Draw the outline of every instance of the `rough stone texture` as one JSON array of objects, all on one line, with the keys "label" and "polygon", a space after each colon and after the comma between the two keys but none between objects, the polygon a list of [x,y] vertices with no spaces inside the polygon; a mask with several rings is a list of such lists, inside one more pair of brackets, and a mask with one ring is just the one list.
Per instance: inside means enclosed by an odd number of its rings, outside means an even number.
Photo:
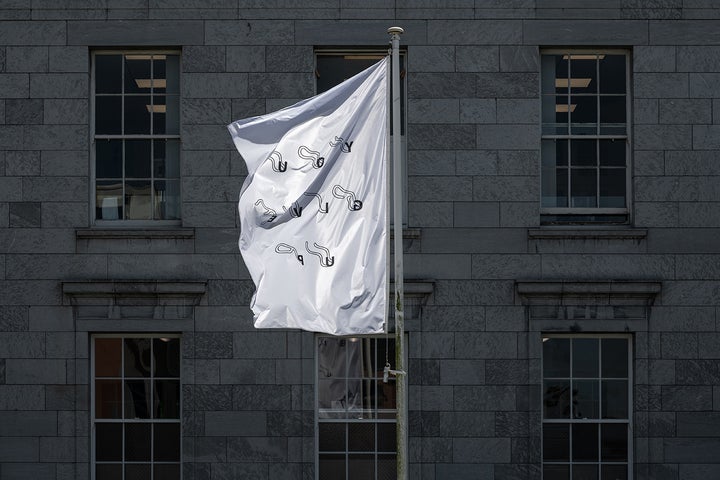
[{"label": "rough stone texture", "polygon": [[[696,480],[720,477],[720,242],[720,161],[720,7],[712,0],[420,0],[409,2],[330,0],[89,0],[0,1],[0,478],[86,479],[90,470],[91,332],[182,333],[182,366],[184,479],[233,478],[298,479],[315,477],[315,334],[289,330],[255,331],[249,306],[255,289],[238,251],[237,195],[248,172],[224,128],[229,122],[284,107],[315,93],[315,49],[386,48],[388,25],[404,26],[407,172],[406,281],[427,280],[432,293],[409,298],[408,332],[411,479],[539,479],[541,475],[542,334],[624,333],[633,337],[633,479]],[[540,52],[546,47],[625,47],[631,52],[631,179],[628,192],[630,224],[540,226],[541,145]],[[107,47],[182,50],[181,135],[182,220],[175,225],[94,225],[89,200],[94,194],[90,53]],[[112,306],[106,297],[64,295],[62,282],[77,281],[116,287],[121,279],[180,286],[189,279],[207,284],[198,306],[190,296],[117,295]],[[560,280],[563,292],[526,297],[517,292],[519,280]],[[599,286],[639,282],[659,282],[659,295],[599,291]]]}]

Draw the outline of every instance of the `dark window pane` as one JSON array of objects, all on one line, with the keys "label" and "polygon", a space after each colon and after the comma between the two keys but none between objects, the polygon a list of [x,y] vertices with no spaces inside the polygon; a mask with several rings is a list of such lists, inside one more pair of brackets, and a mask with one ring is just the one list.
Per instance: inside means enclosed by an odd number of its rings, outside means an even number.
[{"label": "dark window pane", "polygon": [[151,174],[151,140],[125,140],[125,174],[126,178],[150,178]]},{"label": "dark window pane", "polygon": [[627,461],[628,456],[627,453],[628,448],[627,429],[627,425],[623,424],[603,424],[601,427],[601,437],[602,461]]},{"label": "dark window pane", "polygon": [[558,168],[555,172],[543,170],[543,201],[542,205],[545,207],[567,207],[568,201],[568,172],[566,168]]},{"label": "dark window pane", "polygon": [[572,480],[598,480],[598,465],[588,465],[574,464],[573,469]]},{"label": "dark window pane", "polygon": [[573,418],[580,419],[594,419],[599,417],[599,402],[600,398],[599,383],[597,380],[575,380],[573,383]]},{"label": "dark window pane", "polygon": [[122,352],[122,340],[118,338],[97,338],[95,341],[95,360],[94,364],[96,377],[121,377],[122,362],[121,358]]},{"label": "dark window pane", "polygon": [[569,480],[570,470],[568,465],[543,465],[543,480]]},{"label": "dark window pane", "polygon": [[568,166],[568,140],[554,140],[542,140],[542,158],[543,168],[553,168],[559,166]]},{"label": "dark window pane", "polygon": [[127,423],[124,425],[125,431],[125,461],[150,461],[151,445],[151,424],[147,423]]},{"label": "dark window pane", "polygon": [[122,446],[122,424],[118,423],[95,423],[96,444],[96,461],[122,461],[122,455],[123,451]]},{"label": "dark window pane", "polygon": [[544,380],[544,396],[543,400],[544,410],[544,418],[570,418],[571,408],[570,382],[566,380]]},{"label": "dark window pane", "polygon": [[628,469],[627,465],[611,465],[601,464],[601,480],[627,480]]},{"label": "dark window pane", "polygon": [[319,469],[318,476],[319,480],[333,480],[344,479],[346,475],[345,455],[327,454],[319,454],[318,471]]},{"label": "dark window pane", "polygon": [[154,176],[157,178],[173,178],[177,179],[180,177],[179,166],[179,140],[166,139],[168,140],[155,140],[153,143],[153,150]]},{"label": "dark window pane", "polygon": [[626,141],[621,139],[616,140],[600,140],[600,166],[626,166]]},{"label": "dark window pane", "polygon": [[96,418],[122,418],[122,389],[120,380],[95,380],[95,414]]},{"label": "dark window pane", "polygon": [[567,94],[569,90],[567,80],[569,75],[568,68],[568,59],[567,55],[542,55],[542,94],[549,94],[555,93],[562,94]]},{"label": "dark window pane", "polygon": [[180,184],[179,180],[166,181],[154,181],[155,202],[153,209],[158,219],[178,219],[180,215],[180,204],[179,200],[180,192]]},{"label": "dark window pane", "polygon": [[546,378],[567,378],[570,374],[570,339],[564,338],[551,338],[543,338],[543,376]]},{"label": "dark window pane", "polygon": [[620,124],[624,125],[626,122],[626,109],[625,96],[600,96],[600,120],[601,124]]},{"label": "dark window pane", "polygon": [[153,84],[153,94],[164,94],[166,91],[166,55],[154,55],[152,60],[153,76],[154,81]]},{"label": "dark window pane", "polygon": [[96,178],[122,178],[123,163],[122,154],[123,142],[120,140],[106,140],[100,139],[96,141]]},{"label": "dark window pane", "polygon": [[157,96],[153,97],[154,104],[152,109],[153,113],[153,130],[155,134],[162,134],[175,135],[179,134],[179,96],[174,95],[170,96]]},{"label": "dark window pane", "polygon": [[371,452],[375,450],[375,423],[348,423],[348,451],[369,451]]},{"label": "dark window pane", "polygon": [[603,418],[624,419],[628,419],[628,401],[627,380],[604,380],[602,383],[602,405],[603,403],[602,414]]},{"label": "dark window pane", "polygon": [[597,207],[597,171],[594,169],[573,169],[571,180],[571,206],[578,208],[592,208]]},{"label": "dark window pane", "polygon": [[150,123],[151,97],[147,96],[129,96],[124,98],[125,105],[124,118],[124,134],[151,134]]},{"label": "dark window pane", "polygon": [[626,171],[623,167],[622,169],[600,169],[600,207],[613,207],[620,208],[625,207],[626,179]]},{"label": "dark window pane", "polygon": [[572,441],[572,458],[574,462],[584,462],[588,461],[592,462],[598,460],[598,424],[574,424],[572,427],[573,440]]},{"label": "dark window pane", "polygon": [[575,134],[584,135],[597,133],[597,97],[593,96],[577,96],[571,96],[571,107],[572,111],[570,115],[571,127],[571,134]]},{"label": "dark window pane", "polygon": [[177,338],[155,338],[153,341],[153,353],[155,365],[154,366],[155,376],[160,377],[180,377],[180,340]]},{"label": "dark window pane", "polygon": [[95,55],[95,89],[96,93],[121,93],[122,83],[122,55]]},{"label": "dark window pane", "polygon": [[154,475],[153,480],[180,480],[180,464],[161,464],[159,465],[154,465]]},{"label": "dark window pane", "polygon": [[346,356],[346,350],[347,340],[343,338],[336,338],[320,337],[318,340],[318,378],[340,378],[345,377],[347,373]]},{"label": "dark window pane", "polygon": [[377,449],[382,452],[396,452],[396,423],[377,423],[378,446]]},{"label": "dark window pane", "polygon": [[353,454],[348,456],[348,480],[366,480],[374,478],[375,472],[375,460],[373,455],[365,455]]},{"label": "dark window pane", "polygon": [[153,103],[152,106],[147,106],[152,115],[153,129],[154,134],[166,134],[166,116],[167,112],[166,97],[163,95],[155,95],[152,99]]},{"label": "dark window pane", "polygon": [[548,462],[555,461],[569,461],[569,425],[565,424],[545,424],[543,427],[543,460]]},{"label": "dark window pane", "polygon": [[597,62],[593,55],[572,55],[570,66],[570,86],[571,94],[589,94],[597,92]]},{"label": "dark window pane", "polygon": [[124,341],[124,353],[125,357],[124,368],[126,377],[149,377],[151,365],[151,340],[147,338],[126,338]]},{"label": "dark window pane", "polygon": [[95,100],[95,134],[102,135],[114,135],[121,134],[122,118],[122,98],[119,96],[98,96]]},{"label": "dark window pane", "polygon": [[123,218],[123,187],[122,182],[119,178],[118,180],[102,181],[100,180],[96,182],[96,218],[106,220],[115,220]]},{"label": "dark window pane", "polygon": [[598,365],[599,367],[599,340],[590,338],[575,338],[572,340],[573,366],[573,377],[597,378],[599,375]]},{"label": "dark window pane", "polygon": [[397,476],[397,461],[395,455],[378,455],[377,466],[377,480],[396,480]]},{"label": "dark window pane", "polygon": [[157,380],[155,383],[155,401],[153,414],[154,418],[174,419],[179,418],[180,412],[180,390],[179,381],[173,380]]},{"label": "dark window pane", "polygon": [[323,452],[340,451],[345,451],[346,447],[346,423],[323,423],[318,424],[319,450]]},{"label": "dark window pane", "polygon": [[600,82],[600,93],[626,93],[626,55],[605,55],[604,58],[599,60]]},{"label": "dark window pane", "polygon": [[150,94],[151,88],[150,55],[140,54],[130,54],[125,56],[125,93],[145,93]]},{"label": "dark window pane", "polygon": [[[165,60],[166,68],[165,66],[166,84],[166,94],[180,94],[179,83],[179,55],[167,55]],[[155,77],[160,78],[158,74],[157,72]]]},{"label": "dark window pane", "polygon": [[619,339],[606,338],[601,340],[602,356],[602,377],[607,378],[628,378],[628,339]]},{"label": "dark window pane", "polygon": [[146,380],[125,380],[125,418],[130,419],[145,419],[150,418],[151,393],[150,388],[150,381]]},{"label": "dark window pane", "polygon": [[97,464],[95,469],[96,473],[96,479],[109,480],[122,480],[122,464]]},{"label": "dark window pane", "polygon": [[570,142],[571,156],[571,162],[572,166],[597,166],[597,144],[596,140],[573,140]]},{"label": "dark window pane", "polygon": [[544,95],[542,98],[542,111],[543,135],[568,135],[568,129],[569,112],[573,109],[569,104],[569,98],[567,95],[557,96]]},{"label": "dark window pane", "polygon": [[151,465],[147,464],[125,464],[125,480],[150,480],[151,476]]},{"label": "dark window pane", "polygon": [[157,423],[153,425],[154,431],[153,443],[154,445],[154,460],[161,462],[180,461],[180,424],[176,423]]},{"label": "dark window pane", "polygon": [[151,182],[149,181],[135,181],[126,183],[125,199],[126,215],[126,219],[139,220],[149,220],[154,218],[152,201]]}]

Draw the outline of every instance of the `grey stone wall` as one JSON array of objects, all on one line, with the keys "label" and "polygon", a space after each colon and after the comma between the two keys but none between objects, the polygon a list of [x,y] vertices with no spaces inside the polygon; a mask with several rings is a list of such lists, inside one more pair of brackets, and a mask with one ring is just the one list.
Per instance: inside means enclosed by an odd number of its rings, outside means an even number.
[{"label": "grey stone wall", "polygon": [[[579,326],[586,332],[629,331],[635,336],[634,449],[635,479],[692,480],[720,477],[720,162],[720,5],[710,0],[407,0],[356,2],[348,0],[0,0],[0,479],[89,479],[89,335],[93,332],[183,332],[183,455],[185,479],[314,479],[314,337],[311,333],[254,331],[248,306],[253,287],[236,247],[238,232],[235,204],[246,171],[224,128],[229,121],[277,109],[314,94],[314,47],[386,46],[388,26],[404,26],[403,46],[407,47],[408,228],[406,278],[434,280],[434,290],[409,323],[411,477],[429,480],[473,478],[538,479],[540,475],[539,334],[546,329],[570,332],[574,323],[538,320],[517,290],[518,280],[607,281],[657,281],[662,288],[641,316],[632,321],[602,318]],[[632,52],[632,225],[616,230],[544,229],[539,220],[539,48],[564,46],[624,47]],[[90,53],[93,48],[170,47],[182,49],[182,224],[168,231],[94,229],[90,215]],[[196,307],[164,310],[162,317],[139,307],[125,318],[83,307],[69,281],[109,284],[127,280],[165,283],[196,281],[206,285]],[[109,296],[102,285],[105,297],[143,304],[136,297]]]}]

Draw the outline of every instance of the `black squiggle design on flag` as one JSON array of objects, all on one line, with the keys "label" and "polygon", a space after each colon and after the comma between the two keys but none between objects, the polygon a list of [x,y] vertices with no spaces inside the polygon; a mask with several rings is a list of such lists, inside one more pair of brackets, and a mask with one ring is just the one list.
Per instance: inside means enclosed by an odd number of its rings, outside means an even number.
[{"label": "black squiggle design on flag", "polygon": [[363,202],[361,200],[357,200],[354,192],[345,189],[339,185],[335,185],[332,190],[333,196],[339,199],[345,199],[348,204],[348,209],[351,211],[356,211],[361,210],[363,206]]},{"label": "black squiggle design on flag", "polygon": [[306,240],[305,247],[307,252],[318,257],[320,261],[320,265],[323,267],[330,267],[334,265],[335,258],[334,256],[330,257],[330,253],[328,249],[320,245],[315,242],[313,242],[314,247],[322,251],[325,255],[324,258],[321,252],[315,251],[310,249],[308,242]]}]

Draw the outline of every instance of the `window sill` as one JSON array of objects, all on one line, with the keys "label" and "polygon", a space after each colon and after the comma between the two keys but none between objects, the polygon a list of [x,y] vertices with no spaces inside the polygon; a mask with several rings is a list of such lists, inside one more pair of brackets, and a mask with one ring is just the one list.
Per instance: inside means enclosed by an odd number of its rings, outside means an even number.
[{"label": "window sill", "polygon": [[76,238],[80,240],[103,239],[190,239],[194,238],[194,228],[160,228],[156,229],[142,228],[90,228],[88,229],[80,229],[76,230]]},{"label": "window sill", "polygon": [[547,239],[555,240],[562,239],[596,239],[619,240],[644,240],[647,236],[647,229],[615,228],[598,229],[595,225],[591,228],[546,227],[528,230],[528,238],[532,240]]}]

